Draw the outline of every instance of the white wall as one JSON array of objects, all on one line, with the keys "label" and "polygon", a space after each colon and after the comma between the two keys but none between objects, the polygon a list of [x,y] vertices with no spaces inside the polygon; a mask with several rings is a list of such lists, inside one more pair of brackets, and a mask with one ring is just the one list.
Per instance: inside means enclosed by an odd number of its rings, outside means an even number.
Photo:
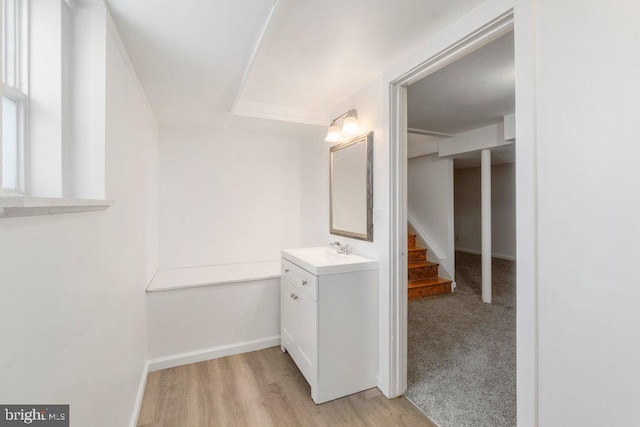
[{"label": "white wall", "polygon": [[407,158],[410,159],[416,157],[438,153],[439,141],[443,138],[430,135],[408,133],[407,138]]},{"label": "white wall", "polygon": [[107,197],[116,201],[107,211],[4,219],[0,220],[0,334],[2,341],[0,348],[0,401],[7,403],[67,403],[71,405],[71,421],[72,425],[121,426],[129,424],[146,358],[146,332],[145,287],[154,273],[157,262],[157,132],[154,119],[147,108],[143,96],[111,36],[107,40],[107,168]]},{"label": "white wall", "polygon": [[268,279],[248,282],[234,283],[159,292],[148,293],[148,356],[154,366],[154,359],[169,357],[175,366],[180,363],[192,363],[188,356],[186,362],[184,353],[197,352],[204,354],[199,360],[204,360],[226,354],[247,351],[249,343],[263,347],[278,345],[280,333],[280,279]]},{"label": "white wall", "polygon": [[[507,163],[506,164],[492,165],[491,176],[491,192],[492,246],[493,256],[506,259],[515,260],[516,238],[515,185],[515,163]],[[456,250],[481,254],[481,179],[479,166],[474,168],[455,169],[454,176],[455,198],[455,242]]]},{"label": "white wall", "polygon": [[600,0],[559,2],[550,0],[488,0],[385,70],[377,88],[367,87],[349,98],[348,105],[373,116],[376,132],[376,182],[382,181],[375,194],[375,205],[383,208],[384,225],[377,227],[374,244],[356,244],[357,251],[375,254],[381,263],[381,359],[380,374],[384,392],[388,384],[388,359],[389,291],[388,260],[389,168],[388,126],[389,100],[388,83],[515,6],[517,168],[518,356],[518,425],[635,425],[640,423],[640,391],[636,380],[640,375],[640,343],[637,338],[640,264],[640,204],[636,183],[640,182],[637,137],[640,132],[636,106],[640,91],[637,23],[640,19],[640,8],[635,0],[608,2]]},{"label": "white wall", "polygon": [[[454,178],[453,159],[447,158],[439,158],[436,154],[409,159],[407,174],[407,191],[408,213],[411,222],[421,236],[436,253],[439,262],[445,271],[440,273],[454,280],[455,270],[454,225]],[[433,255],[432,251],[429,251],[429,257]]]},{"label": "white wall", "polygon": [[[337,236],[330,236],[327,227],[323,238],[319,233],[328,220],[320,216],[316,221],[303,221],[303,235],[310,231],[316,238],[308,244],[324,244],[331,240],[338,240],[353,246],[355,253],[376,258],[379,262],[379,386],[385,394],[403,393],[402,384],[396,382],[392,383],[390,357],[395,345],[390,336],[390,327],[394,321],[391,316],[390,307],[391,284],[389,267],[390,263],[390,188],[390,175],[389,162],[390,158],[389,131],[389,83],[429,58],[448,48],[480,27],[506,12],[515,5],[512,0],[488,0],[445,29],[438,33],[401,59],[389,65],[378,79],[368,84],[331,109],[329,116],[333,117],[352,108],[358,109],[358,119],[363,131],[374,130],[374,214],[378,214],[380,219],[374,223],[374,242],[370,243]],[[328,168],[318,164],[316,168],[322,174],[303,184],[304,187],[317,188],[322,185],[328,186]],[[317,206],[317,210],[329,210],[328,198],[317,192],[313,200],[302,201],[306,204]],[[530,408],[532,399],[531,382],[521,381],[519,385],[529,387],[525,409]],[[522,215],[523,224],[528,224],[525,219],[531,217]],[[324,147],[325,142],[317,141],[318,147]],[[522,19],[525,23],[530,15],[526,15]],[[526,414],[526,410],[521,411],[519,406],[519,413]],[[520,122],[521,126],[526,122],[523,118]],[[303,161],[315,161],[306,157]],[[315,148],[319,152],[324,148]]]},{"label": "white wall", "polygon": [[640,178],[638,137],[640,130],[637,101],[640,96],[640,57],[638,53],[640,5],[636,0],[606,1],[538,0],[536,8],[537,78],[538,245],[539,411],[539,425],[640,425],[640,390],[637,380],[640,376],[640,339],[638,334],[640,294],[640,193],[638,189]]},{"label": "white wall", "polygon": [[310,138],[308,142],[301,145],[301,175],[300,179],[301,197],[301,247],[325,246],[331,241],[328,234],[329,226],[329,186],[330,150],[331,144],[324,141],[327,128],[322,128],[320,132]]},{"label": "white wall", "polygon": [[66,60],[68,87],[62,89],[67,92],[63,98],[63,107],[72,119],[63,125],[63,132],[68,137],[63,143],[63,193],[65,197],[96,199],[104,198],[105,184],[105,87],[103,83],[105,79],[105,62],[106,10],[81,4],[70,6],[65,4],[64,8],[67,12],[69,22],[64,32],[70,40],[64,48],[69,56]]},{"label": "white wall", "polygon": [[302,167],[313,172],[303,174],[302,185],[302,203],[306,218],[302,221],[302,233],[304,246],[325,246],[332,240],[352,245],[354,253],[379,260],[379,370],[380,386],[383,391],[388,389],[389,358],[388,353],[389,340],[388,303],[389,286],[388,265],[389,243],[388,208],[389,197],[388,166],[388,147],[385,142],[382,111],[383,93],[382,77],[379,77],[356,94],[332,109],[331,117],[336,116],[352,108],[357,108],[359,125],[363,133],[373,130],[374,194],[373,204],[374,212],[378,211],[382,216],[380,222],[374,221],[374,241],[370,242],[331,235],[329,231],[329,149],[333,145],[324,141],[324,135],[317,138],[303,149]]},{"label": "white wall", "polygon": [[282,248],[300,246],[301,202],[300,186],[301,166],[301,144],[305,142],[296,139],[228,131],[163,130],[160,139],[160,225],[160,267],[165,268],[278,260]]}]

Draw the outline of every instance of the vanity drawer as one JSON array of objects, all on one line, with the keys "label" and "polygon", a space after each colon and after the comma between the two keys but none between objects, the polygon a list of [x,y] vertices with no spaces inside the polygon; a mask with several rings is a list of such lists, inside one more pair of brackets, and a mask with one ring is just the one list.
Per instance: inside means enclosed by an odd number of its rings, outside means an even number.
[{"label": "vanity drawer", "polygon": [[282,278],[284,278],[305,293],[315,301],[318,301],[318,290],[317,292],[318,277],[312,274],[298,266],[283,258],[282,261]]}]

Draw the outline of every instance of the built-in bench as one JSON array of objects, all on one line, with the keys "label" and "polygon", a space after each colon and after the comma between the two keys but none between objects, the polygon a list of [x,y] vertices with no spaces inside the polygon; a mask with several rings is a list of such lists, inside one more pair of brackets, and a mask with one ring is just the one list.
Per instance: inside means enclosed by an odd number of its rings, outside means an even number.
[{"label": "built-in bench", "polygon": [[280,302],[279,281],[281,269],[280,261],[265,262],[207,266],[158,270],[147,289],[147,312],[149,369],[152,371],[280,345]]},{"label": "built-in bench", "polygon": [[280,278],[280,261],[264,262],[218,265],[158,270],[148,287],[146,292],[155,292],[231,283]]}]

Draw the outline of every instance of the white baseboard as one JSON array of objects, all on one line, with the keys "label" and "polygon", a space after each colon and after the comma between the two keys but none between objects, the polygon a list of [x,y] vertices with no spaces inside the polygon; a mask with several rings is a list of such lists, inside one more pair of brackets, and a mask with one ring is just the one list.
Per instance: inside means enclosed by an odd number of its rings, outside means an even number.
[{"label": "white baseboard", "polygon": [[390,396],[388,385],[384,382],[383,381],[379,374],[377,377],[377,388],[382,392],[385,397],[389,399],[394,398],[399,396]]},{"label": "white baseboard", "polygon": [[[491,257],[501,259],[512,261],[516,262],[516,258],[514,256],[508,255],[503,254],[493,253]],[[460,252],[478,255],[482,255],[482,252],[478,250],[462,248],[455,248],[455,251]]]},{"label": "white baseboard", "polygon": [[263,349],[280,345],[280,336],[273,336],[265,338],[216,347],[200,350],[157,358],[149,361],[148,366],[149,372],[195,363],[227,356],[249,352]]},{"label": "white baseboard", "polygon": [[136,427],[138,422],[139,415],[146,386],[147,379],[149,371],[149,362],[145,362],[137,393],[134,407],[129,426],[132,427]]}]

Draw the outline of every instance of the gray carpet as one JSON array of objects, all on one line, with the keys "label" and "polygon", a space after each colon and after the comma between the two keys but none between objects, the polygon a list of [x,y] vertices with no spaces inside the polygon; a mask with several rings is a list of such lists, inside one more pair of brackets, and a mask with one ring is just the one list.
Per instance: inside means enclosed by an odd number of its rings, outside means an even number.
[{"label": "gray carpet", "polygon": [[487,426],[516,426],[516,399],[515,262],[493,259],[493,303],[489,305],[481,302],[481,256],[456,252],[456,275],[457,289],[454,294],[425,298],[409,301],[408,326],[408,391],[405,395],[425,413],[442,427]]}]

